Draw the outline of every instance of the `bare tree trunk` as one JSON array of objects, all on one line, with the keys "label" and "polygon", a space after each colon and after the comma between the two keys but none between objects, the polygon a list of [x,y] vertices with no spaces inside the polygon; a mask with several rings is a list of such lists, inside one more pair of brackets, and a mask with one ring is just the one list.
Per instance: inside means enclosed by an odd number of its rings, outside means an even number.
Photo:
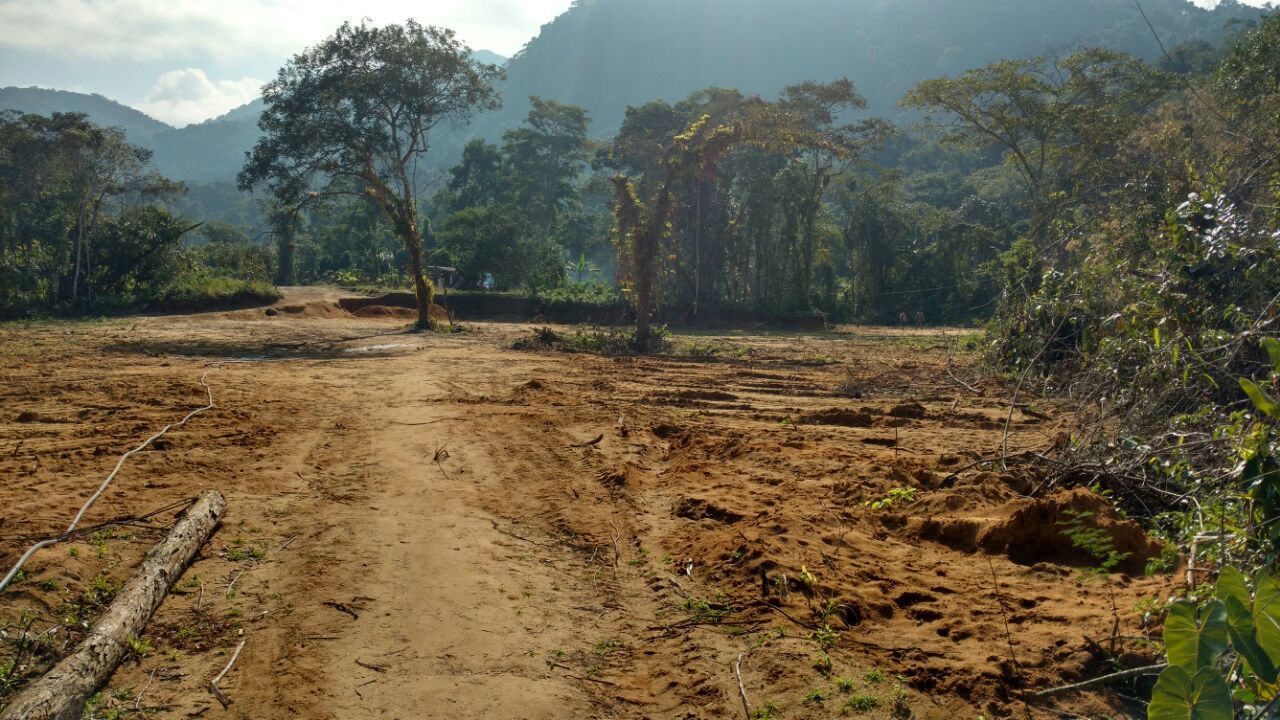
[{"label": "bare tree trunk", "polygon": [[76,256],[73,273],[72,284],[72,300],[74,304],[78,299],[78,285],[80,274],[83,243],[84,228],[83,221],[83,211],[81,211],[79,220],[77,224],[76,249]]},{"label": "bare tree trunk", "polygon": [[829,178],[817,166],[817,162],[815,158],[814,182],[810,197],[806,200],[804,212],[804,244],[798,302],[800,309],[807,310],[811,307],[812,282],[817,246],[817,221],[821,206],[822,197],[825,193]]},{"label": "bare tree trunk", "polygon": [[172,584],[178,579],[199,550],[212,536],[226,509],[225,499],[218,491],[210,490],[205,492],[174,527],[166,538],[148,553],[137,573],[132,577],[78,648],[45,675],[27,687],[6,709],[0,720],[80,720],[86,702],[111,676],[130,651],[130,641],[141,635],[154,612],[159,608]]},{"label": "bare tree trunk", "polygon": [[701,260],[701,237],[702,215],[702,184],[701,180],[695,180],[695,203],[694,248],[694,293],[693,314],[696,318],[699,313],[699,307],[702,269]]},{"label": "bare tree trunk", "polygon": [[85,296],[88,302],[94,302],[94,293],[92,285],[92,252],[88,246],[92,239],[92,229],[96,228],[101,212],[106,193],[105,189],[94,201],[93,210],[86,227],[83,231],[84,265]]},{"label": "bare tree trunk", "polygon": [[421,236],[415,224],[410,221],[404,223],[406,248],[409,252],[417,302],[418,318],[416,325],[418,329],[426,330],[434,327],[434,322],[430,314],[430,307],[433,302],[433,289],[428,283],[423,273],[422,254],[423,245]]},{"label": "bare tree trunk", "polygon": [[659,230],[654,227],[646,227],[635,240],[635,257],[633,261],[635,276],[637,327],[635,341],[638,348],[645,349],[651,334],[651,317],[653,306],[653,291],[655,283],[655,264]]},{"label": "bare tree trunk", "polygon": [[283,215],[273,218],[277,244],[277,260],[278,264],[275,280],[276,284],[283,286],[293,285],[295,281],[296,232],[295,227],[296,215]]},{"label": "bare tree trunk", "polygon": [[[400,185],[401,197],[393,199],[393,194],[384,182],[378,179],[376,187],[380,188],[378,196],[385,210],[394,217],[400,234],[410,255],[418,312],[416,327],[420,330],[429,330],[435,327],[430,314],[434,291],[424,276],[422,258],[423,244],[415,198],[415,188],[410,179],[406,165],[402,161],[397,168]],[[372,182],[375,176],[371,165],[366,164],[365,177]]]}]

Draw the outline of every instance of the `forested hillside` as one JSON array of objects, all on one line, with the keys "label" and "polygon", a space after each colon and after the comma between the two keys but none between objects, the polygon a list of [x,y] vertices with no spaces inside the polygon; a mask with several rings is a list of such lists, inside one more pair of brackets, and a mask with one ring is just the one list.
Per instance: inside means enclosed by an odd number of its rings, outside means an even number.
[{"label": "forested hillside", "polygon": [[[493,137],[518,122],[528,108],[525,99],[533,95],[582,106],[592,113],[594,133],[609,135],[621,122],[625,107],[655,99],[675,101],[705,87],[731,87],[748,94],[776,95],[784,86],[809,79],[828,80],[847,75],[867,99],[869,114],[894,114],[896,100],[919,80],[940,75],[950,75],[1000,59],[1027,57],[1050,51],[1067,52],[1082,45],[1106,47],[1154,60],[1160,50],[1134,4],[1123,0],[798,0],[789,3],[770,0],[578,0],[572,8],[549,25],[508,63],[508,80],[499,87],[508,100],[501,111],[474,124],[476,132]],[[1162,39],[1169,47],[1190,40],[1218,41],[1232,22],[1257,18],[1260,10],[1229,0],[1208,11],[1185,0],[1151,0],[1143,5]]]},{"label": "forested hillside", "polygon": [[[1046,231],[1049,181],[1112,166],[1125,132],[1133,131],[1189,78],[1208,77],[1238,33],[1254,24],[1260,11],[1230,1],[1208,11],[1183,0],[1156,0],[1140,6],[1106,0],[1088,2],[985,0],[962,7],[933,0],[845,3],[811,0],[792,7],[758,0],[745,7],[718,1],[634,3],[582,1],[549,25],[494,78],[494,89],[507,94],[498,108],[479,107],[464,121],[435,125],[412,172],[427,263],[457,267],[462,288],[569,294],[615,303],[634,275],[634,258],[618,250],[616,176],[626,176],[644,205],[658,186],[666,186],[672,232],[661,243],[666,262],[652,299],[660,316],[687,321],[729,313],[775,316],[820,313],[832,320],[889,322],[921,311],[930,322],[969,322],[990,316],[1009,279],[1003,265],[1019,237]],[[200,222],[222,223],[237,245],[275,243],[273,258],[246,282],[272,275],[280,283],[334,281],[404,285],[407,258],[390,221],[348,187],[312,202],[273,206],[232,181],[260,132],[263,100],[177,131],[102,98],[11,88],[5,96],[40,115],[62,103],[122,124],[125,143],[135,134],[154,171],[186,186],[162,199],[167,211]],[[1030,82],[1033,93],[1118,93],[1120,105],[1104,105],[1112,134],[1091,138],[1089,125],[1032,128],[1041,142],[1092,143],[1060,169],[1028,168],[1006,137],[1023,129],[960,135],[919,121],[945,108],[970,116],[957,97],[935,97],[914,87],[932,77],[964,78],[976,71],[979,79],[953,92],[1003,93]],[[676,136],[704,116],[774,138],[735,141],[705,174],[662,177],[664,157]],[[482,68],[488,56],[460,46]],[[1109,189],[1123,174],[1097,177]],[[1162,52],[1146,21],[1167,41]],[[1040,162],[1066,162],[1055,153]]]},{"label": "forested hillside", "polygon": [[66,91],[34,88],[0,87],[0,109],[13,110],[22,113],[49,116],[55,112],[70,113],[84,113],[97,125],[104,127],[117,127],[123,130],[131,143],[151,147],[159,136],[174,129],[168,125],[154,119],[139,111],[99,95],[92,95]]},{"label": "forested hillside", "polygon": [[83,113],[95,124],[102,127],[117,127],[123,130],[128,142],[152,151],[155,168],[170,178],[196,183],[231,181],[243,158],[243,154],[259,135],[257,119],[262,109],[262,101],[256,101],[217,118],[178,129],[150,117],[139,111],[101,96],[47,89],[9,87],[0,89],[0,108],[49,117],[54,113]]}]

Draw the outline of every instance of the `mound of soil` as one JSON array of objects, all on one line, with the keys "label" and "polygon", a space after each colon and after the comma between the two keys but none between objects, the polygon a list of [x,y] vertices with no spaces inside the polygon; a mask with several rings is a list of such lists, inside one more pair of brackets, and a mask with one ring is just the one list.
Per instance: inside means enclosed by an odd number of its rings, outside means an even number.
[{"label": "mound of soil", "polygon": [[897,405],[890,409],[889,415],[896,418],[915,419],[922,419],[927,416],[927,412],[926,408],[918,403],[909,402]]},{"label": "mound of soil", "polygon": [[317,319],[349,318],[353,315],[333,303],[322,301],[315,301],[304,304],[279,306],[275,308],[280,316],[296,318]]},{"label": "mound of soil", "polygon": [[606,485],[617,487],[628,487],[634,489],[644,485],[648,477],[645,471],[633,464],[627,463],[620,467],[600,471],[597,475],[597,480]]},{"label": "mound of soil", "polygon": [[663,393],[655,395],[655,399],[683,401],[712,401],[721,402],[734,401],[738,399],[736,395],[722,391],[706,390],[683,390],[667,393]]},{"label": "mound of soil", "polygon": [[676,425],[669,423],[659,423],[652,426],[651,431],[657,438],[666,439],[678,435],[682,432],[682,428]]},{"label": "mound of soil", "polygon": [[[416,318],[417,299],[415,294],[407,292],[395,292],[372,298],[364,297],[354,297],[342,298],[337,301],[337,306],[357,317],[376,319],[406,319],[411,320]],[[447,310],[434,302],[428,310],[432,318],[438,322],[449,322],[449,315]]]},{"label": "mound of soil", "polygon": [[722,507],[713,502],[699,498],[686,497],[677,502],[674,512],[676,517],[697,521],[705,519],[709,519],[724,524],[732,524],[744,519],[744,515]]},{"label": "mound of soil", "polygon": [[1027,565],[1045,562],[1079,566],[1096,566],[1100,560],[1074,544],[1065,529],[1078,519],[1084,526],[1104,531],[1116,551],[1126,556],[1117,568],[1130,574],[1142,572],[1147,561],[1161,552],[1162,545],[1148,537],[1137,523],[1120,517],[1107,500],[1082,487],[1038,499],[1012,501],[998,510],[996,516],[983,518],[937,516],[913,518],[910,533],[964,551],[982,550],[1006,555],[1014,562]]},{"label": "mound of soil", "polygon": [[870,413],[863,411],[856,411],[848,409],[830,408],[801,415],[798,422],[802,424],[824,425],[859,428],[870,427],[875,420]]},{"label": "mound of soil", "polygon": [[353,313],[362,308],[375,305],[379,306],[396,307],[415,309],[417,305],[416,297],[413,293],[403,292],[388,293],[378,297],[348,297],[339,299],[337,304],[343,309]]},{"label": "mound of soil", "polygon": [[412,320],[417,317],[417,313],[414,309],[390,306],[378,305],[366,305],[351,312],[356,317],[371,319],[387,319]]}]

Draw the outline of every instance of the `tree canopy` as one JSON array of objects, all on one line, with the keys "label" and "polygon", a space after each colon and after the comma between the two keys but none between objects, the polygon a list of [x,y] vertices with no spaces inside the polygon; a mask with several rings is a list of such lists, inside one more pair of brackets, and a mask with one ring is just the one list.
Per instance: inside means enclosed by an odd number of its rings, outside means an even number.
[{"label": "tree canopy", "polygon": [[358,190],[378,205],[410,255],[410,271],[418,298],[419,326],[430,327],[432,291],[423,273],[418,166],[430,151],[430,132],[443,122],[464,123],[476,110],[497,107],[498,97],[492,83],[502,74],[497,67],[473,60],[470,50],[451,30],[421,25],[411,20],[401,25],[344,24],[330,38],[291,59],[264,89],[265,108],[259,122],[264,134],[248,157],[238,179],[244,190],[264,183],[280,205],[294,208],[335,195],[349,195]]}]

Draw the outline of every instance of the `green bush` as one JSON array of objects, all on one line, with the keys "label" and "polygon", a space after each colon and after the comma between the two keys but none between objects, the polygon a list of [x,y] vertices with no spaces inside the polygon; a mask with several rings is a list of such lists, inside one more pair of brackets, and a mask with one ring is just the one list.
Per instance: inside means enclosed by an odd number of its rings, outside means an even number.
[{"label": "green bush", "polygon": [[660,326],[653,329],[646,344],[638,344],[635,330],[609,329],[590,329],[576,328],[570,333],[561,335],[549,327],[536,328],[529,337],[518,340],[513,346],[516,350],[555,350],[613,356],[641,354],[660,354],[671,348],[669,331],[664,327]]},{"label": "green bush", "polygon": [[586,283],[570,283],[560,287],[542,291],[538,295],[541,299],[554,303],[578,303],[593,304],[605,306],[625,302],[622,294],[616,287],[600,282],[588,282]]},{"label": "green bush", "polygon": [[166,290],[156,303],[161,309],[178,310],[194,310],[208,308],[267,304],[280,300],[281,294],[272,284],[262,281],[251,281],[226,277],[212,277],[200,274],[187,274]]}]

